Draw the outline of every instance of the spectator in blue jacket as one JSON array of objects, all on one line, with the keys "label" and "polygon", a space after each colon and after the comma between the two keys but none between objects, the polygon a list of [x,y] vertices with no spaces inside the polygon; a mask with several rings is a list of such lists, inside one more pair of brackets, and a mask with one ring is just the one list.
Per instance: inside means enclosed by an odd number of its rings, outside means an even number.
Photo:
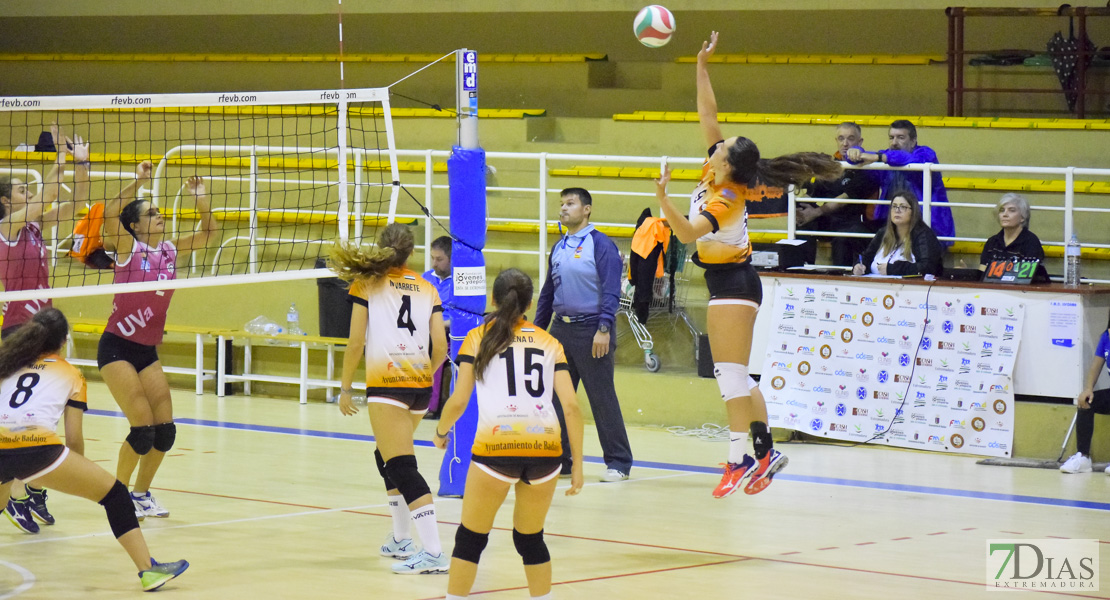
[{"label": "spectator in blue jacket", "polygon": [[[879,162],[898,167],[910,164],[939,163],[937,155],[931,147],[918,145],[916,128],[912,122],[900,119],[893,122],[889,129],[889,150],[868,152],[859,147],[848,150],[847,160],[855,164],[869,164]],[[931,227],[937,235],[942,237],[955,235],[955,226],[941,173],[934,170],[931,174]],[[924,172],[885,170],[879,172],[883,200],[893,201],[895,192],[908,189],[914,192],[918,198],[924,198]],[[873,223],[881,226],[886,221],[889,205],[881,204],[876,206]],[[942,240],[942,246],[952,246],[952,241]]]},{"label": "spectator in blue jacket", "polygon": [[[615,319],[619,304],[622,264],[615,242],[591,225],[592,198],[587,189],[569,188],[561,192],[560,221],[566,233],[556,242],[551,251],[547,276],[539,295],[534,324],[545,330],[553,319],[550,332],[563,346],[574,387],[582,380],[592,410],[607,469],[600,481],[613,482],[628,479],[633,459],[614,383],[614,356],[616,348]],[[563,431],[563,473],[570,473],[569,443],[561,405],[556,401],[556,408]]]}]

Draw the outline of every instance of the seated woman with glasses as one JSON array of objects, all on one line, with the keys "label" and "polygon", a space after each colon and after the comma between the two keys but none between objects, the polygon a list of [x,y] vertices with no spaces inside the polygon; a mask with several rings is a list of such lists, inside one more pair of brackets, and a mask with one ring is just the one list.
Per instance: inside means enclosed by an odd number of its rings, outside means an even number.
[{"label": "seated woman with glasses", "polygon": [[[1029,259],[1035,259],[1043,262],[1045,255],[1039,238],[1029,230],[1030,208],[1027,200],[1024,196],[1014,193],[1007,193],[1000,198],[996,207],[996,214],[1001,230],[986,241],[980,260],[979,270],[985,272],[989,264],[994,261]],[[1038,265],[1033,277],[1033,282],[1046,282],[1050,279],[1042,263]]]},{"label": "seated woman with glasses", "polygon": [[909,190],[896,191],[891,203],[885,227],[878,231],[857,264],[853,268],[853,275],[873,274],[909,276],[924,275],[940,275],[943,269],[942,261],[943,249],[933,231],[921,218],[921,210],[915,193]]}]

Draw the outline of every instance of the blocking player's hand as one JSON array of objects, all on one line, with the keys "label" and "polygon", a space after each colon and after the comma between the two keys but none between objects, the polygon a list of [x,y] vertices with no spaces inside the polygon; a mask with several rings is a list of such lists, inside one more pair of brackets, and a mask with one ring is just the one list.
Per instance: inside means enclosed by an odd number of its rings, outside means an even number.
[{"label": "blocking player's hand", "polygon": [[584,484],[584,479],[583,468],[580,462],[575,462],[572,464],[571,485],[566,491],[564,495],[569,496],[577,495],[581,490]]},{"label": "blocking player's hand", "polygon": [[339,406],[341,413],[345,416],[351,416],[356,414],[359,412],[357,407],[353,403],[350,391],[341,391],[339,398]]},{"label": "blocking player's hand", "polygon": [[718,36],[718,32],[714,31],[711,33],[710,40],[704,41],[702,47],[697,56],[699,63],[705,64],[714,53],[717,47]]},{"label": "blocking player's hand", "polygon": [[152,162],[148,160],[144,160],[136,167],[136,177],[141,182],[151,179],[153,167]]}]

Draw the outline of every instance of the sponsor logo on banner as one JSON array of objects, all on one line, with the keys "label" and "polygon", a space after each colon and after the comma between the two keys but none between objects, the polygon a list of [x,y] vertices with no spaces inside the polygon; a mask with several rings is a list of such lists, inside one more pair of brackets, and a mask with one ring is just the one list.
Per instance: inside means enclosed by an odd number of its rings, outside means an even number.
[{"label": "sponsor logo on banner", "polygon": [[899,374],[895,374],[894,379],[894,383],[908,383],[912,381],[911,375]]},{"label": "sponsor logo on banner", "polygon": [[960,332],[967,334],[976,334],[976,326],[972,325],[960,324]]},{"label": "sponsor logo on banner", "polygon": [[942,304],[941,310],[942,314],[947,315],[955,315],[957,311],[956,303],[947,301]]},{"label": "sponsor logo on banner", "polygon": [[892,361],[890,353],[883,351],[876,359],[877,364],[888,366],[892,364]]},{"label": "sponsor logo on banner", "polygon": [[868,417],[868,409],[864,408],[860,408],[854,407],[852,410],[852,415],[859,417]]},{"label": "sponsor logo on banner", "polygon": [[832,348],[828,345],[822,345],[820,349],[820,354],[821,358],[826,359],[830,358],[832,354]]},{"label": "sponsor logo on banner", "polygon": [[800,318],[807,320],[813,320],[817,319],[817,315],[816,311],[807,308],[803,308],[800,312]]},{"label": "sponsor logo on banner", "polygon": [[817,432],[822,430],[823,426],[823,422],[820,418],[815,418],[811,420],[810,425],[811,430]]},{"label": "sponsor logo on banner", "polygon": [[851,395],[851,390],[845,385],[838,385],[834,392],[834,396],[839,399],[846,399]]},{"label": "sponsor logo on banner", "polygon": [[857,399],[862,400],[866,399],[867,395],[867,389],[861,386],[857,388],[856,393]]},{"label": "sponsor logo on banner", "polygon": [[989,307],[981,307],[980,314],[983,316],[993,317],[998,316],[999,312],[997,308]]},{"label": "sponsor logo on banner", "polygon": [[958,347],[957,354],[971,356],[975,356],[976,352],[971,348],[971,344],[968,342],[960,342],[960,346]]},{"label": "sponsor logo on banner", "polygon": [[997,399],[992,403],[992,407],[995,413],[999,415],[1005,414],[1007,410],[1007,405],[1005,401],[1001,399]]},{"label": "sponsor logo on banner", "polygon": [[925,325],[924,330],[927,333],[933,333],[935,330],[935,325],[931,319],[926,318],[924,321]]},{"label": "sponsor logo on banner", "polygon": [[948,334],[952,334],[954,326],[951,320],[945,320],[942,324],[942,329],[943,333]]},{"label": "sponsor logo on banner", "polygon": [[805,338],[812,338],[810,339],[817,337],[811,332],[816,331],[815,329],[811,330],[811,329],[808,325],[803,328],[802,333],[798,335],[798,337]]},{"label": "sponsor logo on banner", "polygon": [[890,295],[886,295],[883,299],[883,305],[885,309],[889,310],[893,309],[895,305],[895,301],[894,297]]},{"label": "sponsor logo on banner", "polygon": [[985,584],[988,591],[1086,592],[1099,590],[1100,559],[1099,554],[1100,542],[1096,539],[987,539],[986,544]]},{"label": "sponsor logo on banner", "polygon": [[969,406],[969,410],[986,412],[985,404],[982,402],[972,402]]},{"label": "sponsor logo on banner", "polygon": [[841,304],[845,304],[849,305],[853,304],[851,294],[846,294],[843,300],[842,300]]},{"label": "sponsor logo on banner", "polygon": [[970,317],[974,316],[975,312],[975,308],[973,304],[968,303],[963,306],[963,312],[966,317]]},{"label": "sponsor logo on banner", "polygon": [[950,442],[952,446],[956,449],[962,448],[965,442],[963,437],[959,434],[953,434],[950,438]]},{"label": "sponsor logo on banner", "polygon": [[883,344],[894,345],[897,341],[891,337],[881,336],[876,339],[876,343]]},{"label": "sponsor logo on banner", "polygon": [[906,367],[904,366],[909,366],[911,360],[909,355],[905,353],[901,353],[899,357],[899,366]]},{"label": "sponsor logo on banner", "polygon": [[772,369],[789,372],[792,368],[792,363],[789,363],[780,361],[776,361],[772,363]]},{"label": "sponsor logo on banner", "polygon": [[[803,297],[803,301],[807,303],[814,302],[816,297],[814,288],[806,287],[804,296]],[[793,296],[793,292],[791,290],[790,294]]]},{"label": "sponsor logo on banner", "polygon": [[992,374],[992,365],[988,362],[977,362],[976,365],[976,373],[985,374]]},{"label": "sponsor logo on banner", "polygon": [[980,351],[980,357],[991,357],[994,351],[993,348],[993,344],[990,342],[982,342],[982,347]]},{"label": "sponsor logo on banner", "polygon": [[857,315],[852,315],[845,313],[841,313],[838,320],[841,322],[849,323],[853,324],[856,323]]},{"label": "sponsor logo on banner", "polygon": [[966,429],[966,421],[962,420],[953,419],[949,421],[949,427],[955,429],[962,429],[960,430]]},{"label": "sponsor logo on banner", "polygon": [[958,371],[959,374],[969,374],[971,370],[971,360],[965,358],[961,360],[961,364]]},{"label": "sponsor logo on banner", "polygon": [[999,356],[1006,357],[1014,357],[1014,351],[1013,347],[1009,346],[1001,345],[1003,346],[999,346]]},{"label": "sponsor logo on banner", "polygon": [[459,266],[455,266],[453,270],[453,286],[455,296],[485,296],[487,292],[486,287],[485,270],[484,266],[469,267]]},{"label": "sponsor logo on banner", "polygon": [[866,383],[870,381],[870,377],[866,369],[861,368],[856,375],[856,380],[863,383]]},{"label": "sponsor logo on banner", "polygon": [[[885,391],[877,391],[879,390],[873,392],[873,395],[876,400],[885,400],[889,399],[889,393]],[[864,398],[860,398],[861,400],[866,398],[865,394]]]},{"label": "sponsor logo on banner", "polygon": [[808,404],[792,399],[784,403],[788,406],[792,406],[799,409],[804,410],[808,410]]},{"label": "sponsor logo on banner", "polygon": [[980,417],[974,417],[971,421],[971,425],[974,430],[978,432],[983,431],[986,427],[986,423],[984,419]]},{"label": "sponsor logo on banner", "polygon": [[829,426],[829,432],[846,433],[847,431],[847,424],[832,424],[832,422]]},{"label": "sponsor logo on banner", "polygon": [[932,343],[931,339],[927,337],[921,338],[920,347],[923,350],[930,350]]},{"label": "sponsor logo on banner", "polygon": [[787,319],[791,319],[795,318],[795,305],[788,303],[786,303],[783,311],[780,318]]},{"label": "sponsor logo on banner", "polygon": [[853,338],[853,333],[850,329],[844,328],[841,333],[841,340],[846,344],[851,342]]},{"label": "sponsor logo on banner", "polygon": [[910,339],[908,335],[902,335],[898,343],[899,347],[903,349],[910,349],[914,346],[914,342]]},{"label": "sponsor logo on banner", "polygon": [[772,388],[776,390],[780,390],[784,388],[786,383],[785,379],[780,376],[775,376],[771,382]]},{"label": "sponsor logo on banner", "polygon": [[805,361],[801,361],[798,366],[797,371],[800,375],[804,376],[809,374],[811,367],[809,362]]},{"label": "sponsor logo on banner", "polygon": [[933,396],[931,399],[931,405],[935,408],[945,408],[949,405],[947,399],[943,396]]},{"label": "sponsor logo on banner", "polygon": [[872,297],[868,296],[861,296],[859,299],[859,305],[864,306],[870,306],[872,307],[877,306],[876,300]]},{"label": "sponsor logo on banner", "polygon": [[932,367],[932,358],[922,358],[918,357],[916,361],[917,366],[924,367]]},{"label": "sponsor logo on banner", "polygon": [[952,351],[956,350],[956,345],[954,342],[946,341],[937,341],[937,349],[943,351]]},{"label": "sponsor logo on banner", "polygon": [[845,416],[847,410],[846,405],[842,403],[838,403],[835,408],[835,414],[838,416]]},{"label": "sponsor logo on banner", "polygon": [[936,385],[936,391],[943,391],[947,390],[949,385],[948,382],[948,377],[944,375],[940,375],[938,378],[938,381]]},{"label": "sponsor logo on banner", "polygon": [[813,356],[814,352],[814,346],[798,346],[796,350],[796,354],[806,356]]},{"label": "sponsor logo on banner", "polygon": [[942,358],[938,362],[937,370],[950,372],[954,370],[951,368],[949,360]]},{"label": "sponsor logo on banner", "polygon": [[922,392],[915,392],[915,397],[913,402],[914,408],[922,408],[926,406],[926,394]]},{"label": "sponsor logo on banner", "polygon": [[877,374],[876,379],[877,383],[882,384],[886,384],[889,378],[889,372],[885,370],[880,370]]},{"label": "sponsor logo on banner", "polygon": [[1003,341],[1010,341],[1014,339],[1015,334],[1015,330],[1014,326],[1009,324],[1005,324],[1003,333],[1002,338]]},{"label": "sponsor logo on banner", "polygon": [[795,335],[796,331],[792,326],[782,324],[778,324],[777,330],[780,334],[789,335]]},{"label": "sponsor logo on banner", "polygon": [[828,408],[824,401],[817,401],[814,405],[812,412],[815,414],[827,414]]},{"label": "sponsor logo on banner", "polygon": [[874,322],[874,318],[873,314],[869,312],[864,312],[861,321],[864,326],[868,327],[872,326],[873,322]]},{"label": "sponsor logo on banner", "polygon": [[855,354],[855,358],[858,360],[873,361],[874,359],[873,355],[862,352]]},{"label": "sponsor logo on banner", "polygon": [[838,303],[839,301],[836,294],[832,292],[826,291],[821,292],[821,301],[824,302],[834,303]]},{"label": "sponsor logo on banner", "polygon": [[784,426],[795,428],[797,428],[800,422],[799,415],[796,413],[788,413],[787,417],[783,421]]},{"label": "sponsor logo on banner", "polygon": [[917,325],[915,321],[905,319],[901,319],[895,324],[899,327],[916,328]]}]

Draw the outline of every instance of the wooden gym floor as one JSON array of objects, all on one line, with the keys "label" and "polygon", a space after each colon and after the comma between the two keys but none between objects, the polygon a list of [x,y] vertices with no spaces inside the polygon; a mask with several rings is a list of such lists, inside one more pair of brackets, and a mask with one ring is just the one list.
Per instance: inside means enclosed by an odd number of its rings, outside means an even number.
[{"label": "wooden gym floor", "polygon": [[[634,428],[629,432],[638,463],[629,482],[599,484],[602,468],[595,430],[586,426],[587,485],[577,498],[557,494],[545,529],[554,564],[554,595],[561,599],[630,598],[995,598],[985,590],[985,539],[1110,538],[1110,478],[1102,473],[1066,476],[1058,471],[977,466],[974,458],[863,447],[781,443],[791,464],[767,491],[757,496],[710,497],[727,445],[674,435],[660,428]],[[387,598],[391,600],[443,598],[447,576],[396,576],[376,550],[391,525],[381,482],[374,466],[371,432],[365,413],[344,419],[335,406],[239,396],[222,399],[174,391],[179,438],[154,483],[155,495],[172,513],[168,519],[147,519],[142,526],[155,558],[164,561],[188,558],[192,568],[157,593],[173,598]],[[141,593],[132,565],[112,537],[100,506],[58,493],[49,497],[57,524],[32,537],[0,520],[0,599],[119,599]],[[528,598],[523,571],[511,541],[511,506],[502,509],[482,562],[473,597],[491,599]],[[91,383],[86,454],[112,473],[127,426],[103,384]],[[421,470],[435,491],[442,453],[430,446],[431,422],[418,431]],[[436,499],[443,545],[450,550],[462,501]],[[1101,567],[1102,590],[1084,597],[1110,598],[1110,567]]]}]

